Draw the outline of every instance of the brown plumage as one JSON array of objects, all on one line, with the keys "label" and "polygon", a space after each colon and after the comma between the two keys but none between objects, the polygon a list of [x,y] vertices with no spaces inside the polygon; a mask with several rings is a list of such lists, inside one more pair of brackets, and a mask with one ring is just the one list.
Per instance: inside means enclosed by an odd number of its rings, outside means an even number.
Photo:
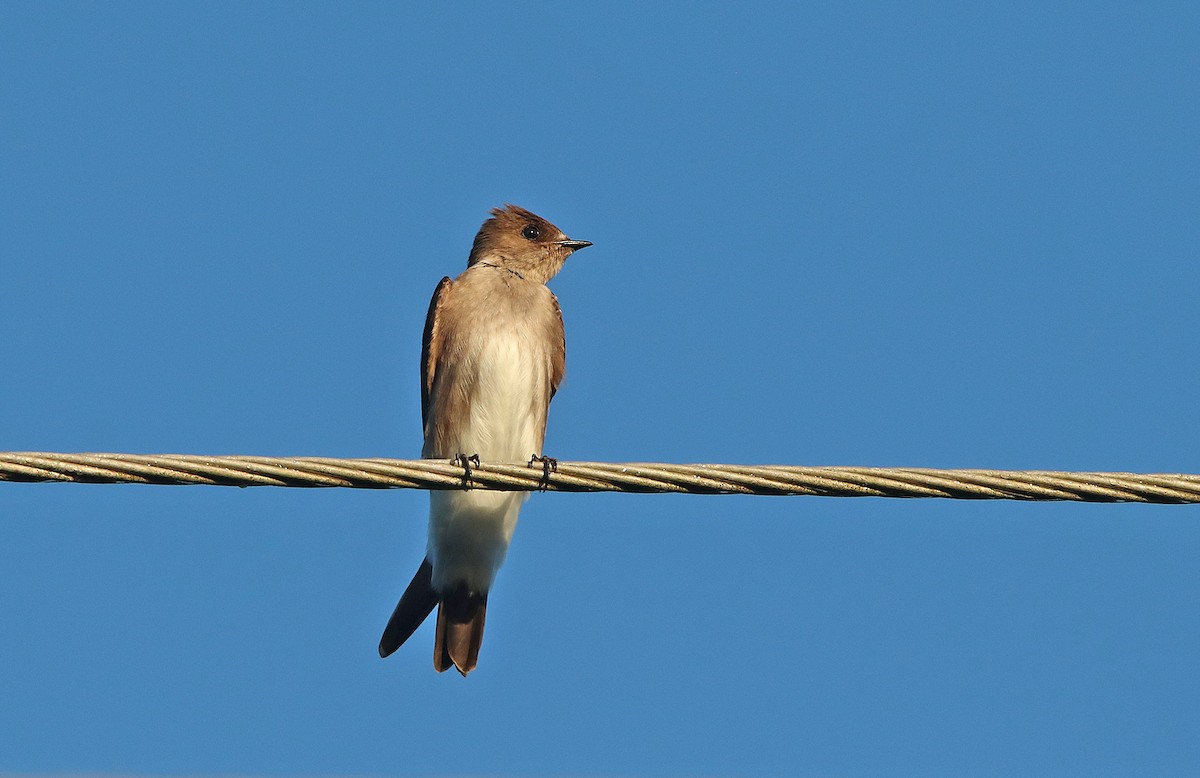
[{"label": "brown plumage", "polygon": [[[570,239],[551,223],[520,207],[510,205],[493,210],[476,235],[466,270],[455,279],[444,278],[435,290],[426,320],[421,359],[421,391],[425,458],[451,459],[459,455],[477,455],[483,460],[498,462],[526,461],[542,451],[549,405],[565,371],[565,340],[561,312],[556,298],[546,286],[572,252],[592,244]],[[475,667],[484,627],[488,591],[506,553],[524,494],[508,492],[432,491],[428,555],[393,612],[378,649],[386,657],[404,643],[437,605],[434,666],[440,672],[454,665],[464,676]]]}]

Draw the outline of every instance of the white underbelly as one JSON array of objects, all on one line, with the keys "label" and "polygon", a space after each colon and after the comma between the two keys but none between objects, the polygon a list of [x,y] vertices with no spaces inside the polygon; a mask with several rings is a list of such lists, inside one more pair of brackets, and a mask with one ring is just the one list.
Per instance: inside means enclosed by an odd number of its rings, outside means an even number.
[{"label": "white underbelly", "polygon": [[[451,444],[452,452],[478,456],[482,462],[523,463],[540,452],[545,410],[537,412],[537,395],[548,390],[548,361],[528,339],[510,331],[492,332],[479,350],[472,370],[465,372],[471,385],[463,387],[469,394],[465,421],[457,426]],[[487,591],[505,558],[526,493],[473,490],[431,491],[428,556],[433,566],[433,587],[441,591],[463,580],[474,591]]]},{"label": "white underbelly", "polygon": [[528,497],[528,493],[473,490],[459,491],[430,491],[430,518],[427,555],[433,567],[432,586],[437,591],[442,591],[464,580],[472,591],[487,592],[505,558],[514,531],[520,507]]}]

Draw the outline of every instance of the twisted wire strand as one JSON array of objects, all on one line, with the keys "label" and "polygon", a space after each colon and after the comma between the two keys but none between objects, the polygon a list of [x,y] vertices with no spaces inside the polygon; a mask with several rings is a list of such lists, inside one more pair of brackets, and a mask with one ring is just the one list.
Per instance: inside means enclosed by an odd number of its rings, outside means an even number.
[{"label": "twisted wire strand", "polygon": [[410,460],[362,458],[103,454],[91,453],[0,452],[0,481],[27,482],[133,483],[171,485],[193,484],[239,486],[459,489],[465,488],[522,491],[661,493],[905,497],[1179,504],[1200,502],[1200,475],[911,468],[767,466],[697,464],[561,462],[545,477],[541,465],[483,463],[472,467],[468,483],[463,466],[440,460]]}]

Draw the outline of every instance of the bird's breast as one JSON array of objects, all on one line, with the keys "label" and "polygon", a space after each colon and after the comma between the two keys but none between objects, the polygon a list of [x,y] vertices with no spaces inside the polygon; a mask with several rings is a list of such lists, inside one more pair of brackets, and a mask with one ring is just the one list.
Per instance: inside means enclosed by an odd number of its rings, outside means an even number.
[{"label": "bird's breast", "polygon": [[[459,453],[478,454],[481,459],[493,462],[523,462],[542,450],[551,388],[551,365],[554,347],[561,347],[561,328],[549,297],[543,305],[516,305],[522,301],[509,295],[497,295],[490,306],[478,307],[460,322],[442,355],[442,362],[437,369],[431,419],[427,419],[425,456],[446,457]],[[549,315],[553,315],[559,341],[555,344],[555,330],[546,323]]]},{"label": "bird's breast", "polygon": [[476,452],[488,460],[514,462],[527,460],[533,453],[539,453],[546,423],[544,407],[547,403],[547,360],[544,353],[526,332],[509,327],[487,333],[477,349],[475,375],[470,384],[472,394],[468,425],[462,430],[464,451]]}]

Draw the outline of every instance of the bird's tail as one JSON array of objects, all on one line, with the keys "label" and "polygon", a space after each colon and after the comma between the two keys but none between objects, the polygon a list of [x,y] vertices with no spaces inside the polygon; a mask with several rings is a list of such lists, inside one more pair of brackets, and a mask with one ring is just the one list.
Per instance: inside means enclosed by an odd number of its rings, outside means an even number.
[{"label": "bird's tail", "polygon": [[379,646],[380,657],[387,657],[401,646],[426,619],[439,599],[431,584],[432,566],[427,558],[423,562],[399,601],[384,631]]},{"label": "bird's tail", "polygon": [[476,667],[478,655],[482,640],[486,615],[487,593],[470,592],[463,583],[442,595],[439,605],[435,637],[434,664],[436,670],[441,673],[453,666],[464,676]]}]

